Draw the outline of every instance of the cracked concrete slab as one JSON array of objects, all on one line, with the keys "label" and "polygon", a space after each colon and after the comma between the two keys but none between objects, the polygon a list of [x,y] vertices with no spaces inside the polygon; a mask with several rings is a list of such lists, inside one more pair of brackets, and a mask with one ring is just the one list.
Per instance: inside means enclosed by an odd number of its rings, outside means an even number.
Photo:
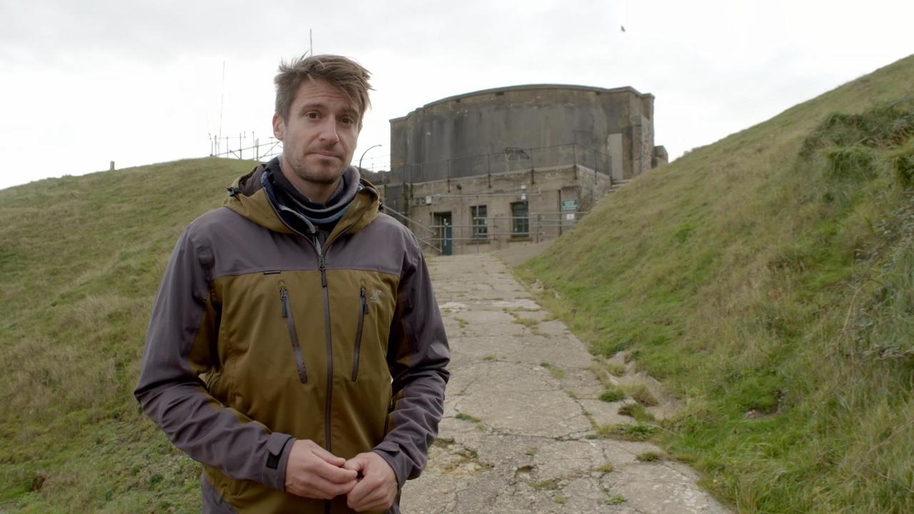
[{"label": "cracked concrete slab", "polygon": [[488,426],[502,433],[509,434],[560,438],[591,429],[590,423],[571,398],[560,390],[543,387],[543,381],[522,373],[497,380],[478,382],[471,387],[467,396],[461,400],[458,410],[479,418]]},{"label": "cracked concrete slab", "polygon": [[[668,461],[643,462],[638,458],[648,452],[664,455],[654,444],[600,438],[596,431],[599,426],[635,422],[617,411],[632,399],[607,404],[599,399],[604,387],[591,370],[596,361],[563,323],[552,319],[511,275],[505,265],[491,253],[430,258],[429,266],[452,349],[451,375],[439,439],[430,450],[428,467],[420,478],[407,483],[402,492],[401,509],[409,513],[532,513],[722,514],[730,512],[697,486],[697,474],[684,464]],[[630,377],[611,382],[626,384]],[[649,383],[651,391],[660,384]]]}]

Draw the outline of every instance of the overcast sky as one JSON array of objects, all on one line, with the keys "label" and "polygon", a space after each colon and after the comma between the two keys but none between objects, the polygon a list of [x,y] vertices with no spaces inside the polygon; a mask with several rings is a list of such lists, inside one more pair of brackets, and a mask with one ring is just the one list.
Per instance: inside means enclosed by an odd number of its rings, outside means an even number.
[{"label": "overcast sky", "polygon": [[833,1],[793,0],[738,1],[452,0],[447,2],[412,0],[261,1],[111,0],[0,0],[0,149],[7,164],[0,173],[0,188],[65,174],[78,175],[106,169],[113,159],[118,168],[209,155],[211,134],[229,135],[236,147],[239,133],[245,133],[244,145],[270,136],[274,96],[272,79],[279,63],[309,50],[309,30],[313,31],[313,52],[351,56],[373,72],[373,109],[368,113],[354,160],[373,145],[384,145],[365,154],[365,167],[385,166],[389,149],[389,120],[444,97],[489,88],[532,83],[575,84],[608,88],[627,86],[655,95],[655,144],[666,146],[671,158],[772,117],[783,110],[913,53],[914,2],[906,0]]}]

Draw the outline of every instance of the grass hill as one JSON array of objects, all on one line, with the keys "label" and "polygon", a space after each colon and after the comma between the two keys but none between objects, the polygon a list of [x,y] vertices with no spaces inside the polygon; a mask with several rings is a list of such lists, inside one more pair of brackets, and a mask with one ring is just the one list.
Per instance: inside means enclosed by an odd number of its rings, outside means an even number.
[{"label": "grass hill", "polygon": [[148,316],[167,258],[187,222],[221,204],[223,187],[254,164],[222,159],[200,159],[76,177],[46,180],[0,191],[0,368],[4,379],[0,380],[0,512],[199,512],[199,468],[177,452],[139,410],[131,395],[136,383]]},{"label": "grass hill", "polygon": [[539,280],[552,290],[541,299],[601,356],[626,351],[641,368],[661,380],[685,406],[681,415],[661,423],[646,422],[673,457],[690,463],[706,475],[705,487],[743,513],[911,513],[914,507],[914,165],[914,55],[782,113],[771,120],[694,151],[671,164],[640,177],[597,207],[585,220],[520,272],[528,281]]},{"label": "grass hill", "polygon": [[[706,486],[743,512],[914,512],[914,408],[911,400],[914,347],[914,208],[911,201],[911,102],[901,102],[914,80],[914,58],[907,58],[632,181],[520,274],[543,281],[551,290],[542,299],[602,356],[627,351],[641,367],[662,380],[684,405],[683,413],[662,424],[643,418],[644,425],[674,457],[691,463],[707,475]],[[221,188],[253,163],[201,159],[39,182],[0,191],[0,455],[0,512],[196,512],[199,504],[198,467],[173,448],[139,410],[132,397],[152,300],[170,251],[186,223],[222,202]]]}]

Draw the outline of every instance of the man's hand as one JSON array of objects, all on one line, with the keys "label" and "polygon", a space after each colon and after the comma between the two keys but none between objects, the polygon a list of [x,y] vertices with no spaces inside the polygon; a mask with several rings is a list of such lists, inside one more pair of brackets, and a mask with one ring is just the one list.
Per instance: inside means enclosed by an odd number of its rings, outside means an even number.
[{"label": "man's hand", "polygon": [[329,453],[311,440],[294,440],[286,467],[285,488],[286,492],[299,496],[316,499],[330,499],[343,494],[348,494],[357,483],[357,469],[344,469],[345,459]]},{"label": "man's hand", "polygon": [[397,495],[398,483],[395,473],[388,463],[380,456],[372,451],[360,454],[345,462],[344,468],[358,472],[363,476],[347,495],[347,503],[350,508],[358,512],[373,511],[385,511],[391,507]]}]

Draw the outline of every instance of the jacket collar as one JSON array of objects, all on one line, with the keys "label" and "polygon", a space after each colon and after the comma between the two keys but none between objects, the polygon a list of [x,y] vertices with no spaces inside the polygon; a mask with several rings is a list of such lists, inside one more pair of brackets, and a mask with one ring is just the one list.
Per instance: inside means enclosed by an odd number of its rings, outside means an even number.
[{"label": "jacket collar", "polygon": [[[236,179],[229,188],[223,205],[249,220],[275,232],[284,233],[297,233],[285,224],[277,213],[277,209],[262,185],[263,175],[267,169],[267,165],[261,162],[251,172]],[[380,207],[379,194],[376,188],[364,178],[360,178],[361,187],[352,200],[346,212],[336,225],[328,240],[333,238],[343,231],[357,232],[372,222],[377,216]]]}]

